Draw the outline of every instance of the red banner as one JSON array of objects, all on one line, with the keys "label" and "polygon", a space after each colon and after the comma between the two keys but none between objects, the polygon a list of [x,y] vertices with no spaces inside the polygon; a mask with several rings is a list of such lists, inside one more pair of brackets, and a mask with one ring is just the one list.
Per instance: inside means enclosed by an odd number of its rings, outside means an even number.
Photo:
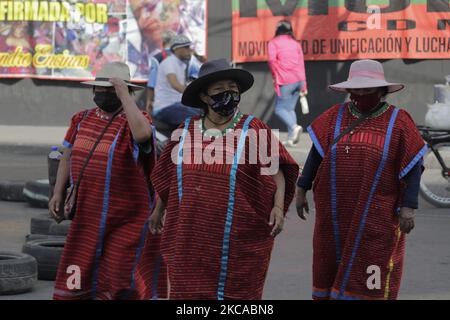
[{"label": "red banner", "polygon": [[[295,0],[291,1],[267,0],[234,0],[232,17],[233,55],[233,62],[254,62],[267,60],[267,44],[274,36],[277,22],[286,18],[292,22],[296,39],[301,43],[306,60],[349,60],[366,58],[371,59],[450,59],[450,4],[448,0],[421,0],[361,1],[353,0],[307,1]],[[375,5],[365,4],[372,1]]]}]

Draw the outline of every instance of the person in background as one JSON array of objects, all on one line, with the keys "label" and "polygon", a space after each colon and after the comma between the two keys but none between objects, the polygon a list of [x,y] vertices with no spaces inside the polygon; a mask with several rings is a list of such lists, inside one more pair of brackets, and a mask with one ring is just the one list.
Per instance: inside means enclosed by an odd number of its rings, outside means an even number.
[{"label": "person in background", "polygon": [[[404,84],[390,83],[385,80],[383,66],[375,60],[359,60],[351,64],[348,81],[329,86],[333,90],[350,94],[350,101],[332,107],[317,118],[308,129],[313,145],[298,182],[297,197],[297,213],[305,221],[305,212],[309,211],[306,195],[307,191],[313,188],[316,211],[313,245],[313,299],[341,299],[345,300],[364,299],[396,299],[399,291],[405,251],[405,235],[414,228],[414,210],[418,208],[418,197],[421,174],[423,170],[423,156],[427,151],[427,147],[410,115],[405,110],[397,108],[386,101],[386,95],[404,89]],[[378,285],[369,287],[374,270],[378,270]]]},{"label": "person in background", "polygon": [[163,32],[162,37],[162,43],[163,49],[158,53],[153,56],[157,61],[159,63],[160,63],[172,53],[170,47],[171,49],[171,46],[172,42],[177,35],[174,31],[170,30],[167,30]]},{"label": "person in background", "polygon": [[189,81],[189,65],[192,58],[192,52],[191,47],[192,43],[190,39],[183,35],[179,35],[174,38],[171,47],[172,54],[168,57],[159,65],[158,70],[155,89],[155,97],[153,115],[155,119],[166,123],[173,126],[178,126],[188,117],[201,114],[199,109],[186,106],[181,103],[181,97]]},{"label": "person in background", "polygon": [[307,94],[306,77],[305,73],[304,58],[302,48],[295,38],[291,23],[286,20],[282,20],[277,24],[275,36],[268,44],[268,63],[272,74],[274,86],[276,94],[275,113],[287,127],[288,133],[288,137],[285,143],[288,146],[293,146],[299,142],[303,128],[297,122],[296,106],[300,94]]},{"label": "person in background", "polygon": [[153,112],[154,95],[155,95],[154,91],[155,89],[158,70],[158,67],[161,62],[171,54],[170,47],[173,39],[176,35],[174,31],[168,30],[163,33],[162,38],[163,49],[158,53],[152,57],[150,57],[150,71],[146,89],[146,110],[148,114],[152,114]]},{"label": "person in background", "polygon": [[[159,64],[172,53],[170,49],[171,42],[176,35],[176,34],[170,31],[164,32],[163,38],[167,47],[162,51],[153,57],[151,57],[151,61],[150,66],[151,66],[149,78],[147,85],[147,98],[146,109],[149,114],[153,114],[154,94],[154,89],[156,85]],[[206,61],[206,57],[197,55],[194,51],[188,65],[188,78],[187,83],[197,78],[201,65]]]}]

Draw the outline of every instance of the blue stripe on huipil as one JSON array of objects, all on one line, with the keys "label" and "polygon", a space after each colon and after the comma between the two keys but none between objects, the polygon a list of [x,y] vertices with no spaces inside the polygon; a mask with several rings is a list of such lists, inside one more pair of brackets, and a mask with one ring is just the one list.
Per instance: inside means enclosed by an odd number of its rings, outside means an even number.
[{"label": "blue stripe on huipil", "polygon": [[230,241],[230,237],[233,215],[235,200],[236,176],[238,164],[244,147],[249,125],[253,118],[253,116],[249,116],[246,120],[243,126],[239,142],[237,147],[237,151],[234,157],[233,162],[230,173],[230,179],[229,196],[226,220],[224,234],[222,249],[221,264],[219,279],[217,296],[218,300],[224,300],[224,292],[227,274],[228,264],[228,258]]},{"label": "blue stripe on huipil", "polygon": [[319,141],[314,131],[310,125],[307,129],[307,130],[314,145],[317,150],[322,157],[323,159],[325,156],[322,146],[321,146]]},{"label": "blue stripe on huipil", "polygon": [[341,295],[339,292],[339,294],[336,292],[331,292],[330,297],[337,300],[361,300],[361,298],[348,295]]},{"label": "blue stripe on huipil", "polygon": [[399,179],[401,179],[406,176],[413,167],[421,160],[428,150],[428,146],[425,144],[423,147],[411,161],[401,172],[399,175]]},{"label": "blue stripe on huipil", "polygon": [[182,172],[183,152],[183,148],[184,144],[191,118],[187,118],[185,121],[184,129],[180,140],[178,148],[177,169],[178,194],[179,198],[179,204],[181,204],[182,194],[183,194],[182,189]]},{"label": "blue stripe on huipil", "polygon": [[[336,259],[336,264],[339,265],[341,258],[341,248],[339,227],[337,215],[337,198],[336,175],[336,169],[337,147],[337,143],[334,143],[331,148],[331,185],[331,197],[332,217],[333,231],[335,243]],[[345,104],[341,104],[338,115],[335,127],[334,137],[333,141],[339,136],[342,122],[343,114],[345,108]]]},{"label": "blue stripe on huipil", "polygon": [[99,261],[102,254],[107,215],[109,207],[109,199],[110,187],[112,172],[112,168],[115,150],[117,142],[121,132],[121,130],[119,130],[110,148],[108,156],[104,190],[103,201],[103,207],[101,215],[101,219],[99,228],[99,232],[95,255],[94,265],[93,269],[92,286],[92,298],[96,298],[96,293],[98,281]]},{"label": "blue stripe on huipil", "polygon": [[313,295],[314,297],[325,298],[330,296],[330,292],[329,292],[313,291]]},{"label": "blue stripe on huipil", "polygon": [[[135,275],[138,265],[139,261],[141,257],[145,242],[148,232],[148,226],[149,224],[148,219],[144,225],[142,230],[139,244],[136,250],[135,261],[133,267],[131,283],[129,294],[135,287]],[[157,299],[157,285],[160,266],[161,260],[159,256],[156,261],[153,274],[152,299]],[[155,206],[156,200],[156,195],[150,193],[149,189],[147,193],[149,202],[149,216],[151,215]],[[137,165],[138,163],[139,151],[139,147],[135,141],[134,144],[133,157]],[[152,151],[154,151],[154,147],[156,144],[156,140],[155,127],[151,124],[152,134],[152,139],[153,143],[152,147]],[[156,163],[157,157],[156,152],[153,153],[154,160]],[[147,177],[144,177],[146,182]],[[136,147],[138,148],[136,152]]]},{"label": "blue stripe on huipil", "polygon": [[64,147],[69,149],[73,147],[73,144],[69,143],[68,141],[64,140],[62,144]]},{"label": "blue stripe on huipil", "polygon": [[385,165],[387,161],[392,134],[393,129],[395,121],[397,117],[399,110],[398,108],[395,108],[391,116],[387,132],[381,161],[378,168],[373,182],[371,188],[368,199],[363,212],[359,226],[358,232],[355,241],[352,251],[350,259],[346,269],[339,293],[336,297],[338,299],[345,299],[344,293],[347,285],[352,267],[353,262],[355,257],[361,240],[365,225],[366,220],[372,201],[375,192],[382,173],[384,169]]},{"label": "blue stripe on huipil", "polygon": [[349,295],[342,296],[339,296],[337,292],[327,292],[313,291],[313,295],[314,297],[323,298],[330,298],[336,299],[339,297],[340,300],[361,300],[361,298]]}]

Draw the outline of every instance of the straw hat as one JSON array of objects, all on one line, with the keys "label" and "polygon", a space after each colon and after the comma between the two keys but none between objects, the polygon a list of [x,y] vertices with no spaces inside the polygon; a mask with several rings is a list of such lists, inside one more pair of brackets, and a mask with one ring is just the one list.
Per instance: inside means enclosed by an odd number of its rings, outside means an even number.
[{"label": "straw hat", "polygon": [[381,87],[388,87],[388,93],[392,93],[403,89],[405,86],[404,84],[387,82],[385,79],[384,70],[382,65],[379,61],[365,59],[367,60],[359,60],[352,63],[350,68],[348,80],[347,81],[335,84],[329,86],[330,89],[341,92],[346,92],[350,89],[374,88]]},{"label": "straw hat", "polygon": [[83,84],[92,86],[111,87],[113,86],[109,79],[114,78],[119,78],[125,81],[128,86],[137,89],[144,89],[144,87],[130,83],[130,71],[128,65],[124,63],[120,62],[110,62],[103,65],[101,69],[97,72],[96,77],[94,81],[80,82]]}]

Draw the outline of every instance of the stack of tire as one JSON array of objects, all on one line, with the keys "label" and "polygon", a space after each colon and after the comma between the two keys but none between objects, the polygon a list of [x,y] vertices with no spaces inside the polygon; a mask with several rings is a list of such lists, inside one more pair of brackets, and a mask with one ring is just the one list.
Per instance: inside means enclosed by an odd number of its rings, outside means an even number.
[{"label": "stack of tire", "polygon": [[27,254],[7,251],[0,251],[0,295],[9,295],[25,293],[32,289],[37,280],[38,276],[37,262],[35,258]]},{"label": "stack of tire", "polygon": [[49,200],[50,188],[49,179],[43,179],[41,180],[29,181],[25,183],[23,191],[23,195],[25,200],[30,206],[38,208],[47,208]]},{"label": "stack of tire", "polygon": [[25,182],[17,181],[0,181],[0,200],[4,201],[21,202],[27,202],[31,206],[37,208],[47,208],[49,199],[50,187],[48,179],[42,179],[40,180],[34,180]]},{"label": "stack of tire", "polygon": [[22,252],[30,255],[36,259],[38,270],[38,280],[55,280],[59,262],[70,226],[71,221],[64,221],[58,224],[47,214],[41,214],[31,219],[30,228],[30,234],[26,236],[25,242],[22,249]]},{"label": "stack of tire", "polygon": [[[49,244],[49,240],[53,240],[58,242],[51,242],[50,245],[64,245],[65,237],[54,238],[51,234],[59,235],[63,234],[60,227],[54,227],[50,230],[52,220],[50,220],[47,214],[44,216],[32,218],[31,235],[27,236],[27,241],[23,247],[23,253],[8,251],[0,251],[0,295],[12,295],[25,293],[32,290],[37,280],[46,278],[50,280],[55,277],[53,269],[53,265],[59,261],[58,252],[53,253],[49,255],[47,252],[42,253],[40,248]],[[24,183],[19,181],[0,181],[0,201],[24,202],[28,202],[31,206],[41,208],[48,206],[49,184],[47,180],[38,180]],[[50,259],[49,267],[47,264],[46,258]],[[40,241],[42,242],[36,243],[32,241]]]},{"label": "stack of tire", "polygon": [[[64,221],[58,224],[51,218],[49,214],[41,214],[31,219],[30,228],[30,234],[26,236],[25,242],[22,248],[22,253],[4,251],[0,251],[0,295],[7,295],[24,293],[32,289],[37,280],[55,280],[59,262],[64,246],[67,234],[70,227],[70,221]],[[59,163],[59,159],[50,159],[49,155],[48,167],[49,171],[49,179],[41,180],[29,181],[25,183],[16,181],[0,181],[0,200],[5,201],[26,202],[33,207],[42,208],[47,208],[49,200],[52,194],[52,186],[54,186]]]},{"label": "stack of tire", "polygon": [[24,195],[23,196],[24,183],[20,181],[0,181],[0,200],[3,201],[22,202],[26,201]]}]

